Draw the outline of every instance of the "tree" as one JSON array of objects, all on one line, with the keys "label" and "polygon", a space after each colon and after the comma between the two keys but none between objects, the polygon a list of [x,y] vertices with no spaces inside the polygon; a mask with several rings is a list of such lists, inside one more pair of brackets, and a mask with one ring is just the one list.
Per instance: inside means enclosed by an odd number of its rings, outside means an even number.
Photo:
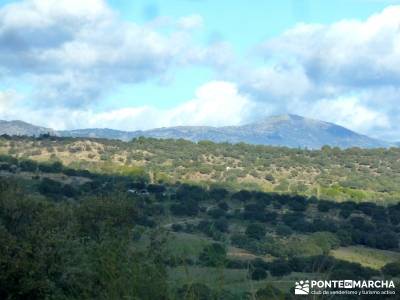
[{"label": "tree", "polygon": [[215,200],[220,201],[224,199],[228,196],[229,192],[226,189],[222,188],[214,188],[209,191],[210,198],[211,198]]},{"label": "tree", "polygon": [[229,205],[224,201],[220,202],[219,201],[218,206],[219,208],[225,211],[228,211],[229,209]]},{"label": "tree", "polygon": [[19,165],[22,170],[22,171],[31,172],[35,172],[37,170],[38,166],[37,162],[30,160],[24,160],[19,163]]},{"label": "tree", "polygon": [[291,236],[289,235],[293,234],[293,230],[288,226],[283,224],[282,225],[278,225],[276,228],[276,232],[278,235],[285,236]]},{"label": "tree", "polygon": [[396,277],[400,276],[400,262],[398,261],[396,262],[394,262],[386,264],[382,269],[382,272],[385,276]]},{"label": "tree", "polygon": [[246,229],[246,235],[251,238],[258,240],[260,240],[265,237],[266,231],[264,226],[259,224],[250,224]]},{"label": "tree", "polygon": [[270,269],[271,275],[278,277],[282,277],[283,276],[288,275],[291,273],[291,269],[287,261],[283,260],[274,260],[270,265]]},{"label": "tree", "polygon": [[257,280],[262,280],[266,278],[267,278],[268,274],[267,273],[264,269],[260,268],[257,268],[253,270],[250,270],[251,274],[251,279],[254,280],[259,281]]},{"label": "tree", "polygon": [[201,252],[199,256],[199,260],[202,265],[214,267],[225,265],[227,254],[226,250],[224,246],[218,243],[214,243],[204,247],[202,252]]},{"label": "tree", "polygon": [[285,294],[277,288],[271,285],[272,284],[266,284],[268,285],[264,288],[260,289],[256,292],[256,299],[259,300],[272,300],[270,299],[282,300],[286,299]]},{"label": "tree", "polygon": [[237,200],[244,202],[245,202],[251,199],[252,197],[252,193],[246,190],[242,190],[232,195],[232,199]]},{"label": "tree", "polygon": [[216,219],[220,218],[224,216],[225,216],[226,212],[225,210],[218,208],[212,208],[214,209],[210,209],[207,213],[209,215],[213,218]]},{"label": "tree", "polygon": [[212,290],[206,285],[201,283],[194,283],[192,284],[187,284],[182,287],[178,290],[179,299],[189,299],[204,300],[208,300],[213,298],[212,294]]},{"label": "tree", "polygon": [[44,195],[48,196],[52,196],[57,195],[61,192],[62,186],[63,185],[59,182],[48,178],[43,178],[40,183],[38,187],[39,192]]}]

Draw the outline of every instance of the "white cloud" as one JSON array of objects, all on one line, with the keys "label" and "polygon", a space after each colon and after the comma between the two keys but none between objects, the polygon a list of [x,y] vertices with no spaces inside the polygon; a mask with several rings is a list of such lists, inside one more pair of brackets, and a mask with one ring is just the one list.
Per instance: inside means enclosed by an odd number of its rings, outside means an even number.
[{"label": "white cloud", "polygon": [[[133,84],[147,80],[163,81],[175,67],[208,61],[213,53],[195,46],[191,35],[176,28],[176,24],[172,25],[168,33],[161,34],[151,26],[140,26],[133,22],[124,21],[102,0],[25,0],[0,7],[0,71],[6,72],[8,76],[28,80],[34,87],[34,99],[38,99],[46,105],[53,104],[68,106],[83,106],[96,100],[109,91],[116,85],[123,83]],[[179,20],[180,26],[193,27],[201,25],[203,19],[199,16],[193,15]]]},{"label": "white cloud", "polygon": [[317,118],[332,122],[357,131],[360,132],[367,132],[376,127],[386,130],[390,128],[390,123],[388,117],[383,113],[371,109],[361,104],[358,98],[354,97],[341,97],[343,98],[331,99],[321,99],[311,106],[304,109],[304,114]]},{"label": "white cloud", "polygon": [[398,87],[400,83],[400,6],[391,6],[364,21],[356,20],[345,20],[328,25],[316,24],[299,24],[275,38],[266,41],[256,49],[265,61],[264,65],[260,64],[255,68],[245,67],[236,67],[228,69],[225,75],[227,79],[237,82],[240,90],[250,94],[260,109],[274,114],[285,113],[294,113],[335,122],[365,134],[391,139],[400,139],[400,91]]},{"label": "white cloud", "polygon": [[279,37],[266,42],[262,47],[265,57],[290,57],[302,65],[310,78],[320,83],[328,82],[351,87],[362,87],[370,85],[391,85],[400,83],[400,6],[390,6],[380,13],[372,16],[365,21],[345,20],[329,25],[300,24],[289,30]]},{"label": "white cloud", "polygon": [[6,116],[13,110],[14,106],[18,103],[21,98],[15,91],[0,91],[0,116],[8,117]]},{"label": "white cloud", "polygon": [[180,28],[186,30],[191,30],[200,28],[203,26],[203,22],[204,22],[203,18],[201,15],[193,14],[195,15],[186,16],[179,19],[177,23]]},{"label": "white cloud", "polygon": [[[57,129],[84,128],[110,128],[124,130],[128,130],[149,129],[157,127],[185,125],[205,125],[212,126],[235,125],[242,123],[253,108],[252,104],[245,95],[240,94],[233,83],[220,81],[214,81],[205,84],[198,88],[195,95],[195,98],[173,108],[161,110],[154,107],[145,106],[139,107],[129,107],[103,112],[96,112],[92,110],[75,109],[69,108],[49,109],[43,108],[35,110],[28,109],[22,106],[18,107],[14,106],[6,116],[0,109],[0,118],[14,119],[24,116],[24,120],[32,123]],[[0,93],[0,105],[2,99]]]},{"label": "white cloud", "polygon": [[252,108],[251,102],[243,95],[239,94],[237,88],[234,84],[227,82],[216,81],[204,85],[197,90],[195,99],[189,101],[178,107],[171,110],[166,113],[167,124],[204,125],[217,126],[232,125],[236,125],[242,122],[250,112]]},{"label": "white cloud", "polygon": [[[8,102],[6,110],[4,92],[0,95],[0,117],[13,116],[19,119],[29,117],[31,122],[59,128],[106,127],[125,129],[149,128],[176,125],[229,125],[253,120],[266,114],[295,113],[339,123],[366,134],[400,140],[400,6],[392,6],[366,20],[345,20],[328,25],[316,24],[299,24],[281,35],[262,44],[257,50],[266,63],[240,65],[228,43],[220,42],[204,47],[194,45],[191,30],[201,27],[204,21],[198,14],[175,20],[160,17],[143,26],[122,20],[103,0],[26,0],[0,7],[0,74],[9,78],[27,80],[34,89],[30,99],[37,107],[30,109]],[[119,84],[133,84],[149,80],[165,82],[175,68],[189,65],[195,63],[206,65],[221,72],[221,80],[199,87],[194,99],[170,110],[162,110],[151,107],[132,107],[104,112],[95,111],[92,104]]]}]

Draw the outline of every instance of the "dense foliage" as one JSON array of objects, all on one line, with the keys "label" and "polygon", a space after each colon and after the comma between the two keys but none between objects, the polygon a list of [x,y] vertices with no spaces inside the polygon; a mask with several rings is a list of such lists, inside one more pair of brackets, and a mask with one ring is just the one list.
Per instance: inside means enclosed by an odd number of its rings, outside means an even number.
[{"label": "dense foliage", "polygon": [[[353,262],[332,257],[332,251],[341,247],[355,246],[392,253],[399,253],[400,223],[400,203],[394,203],[383,206],[372,202],[341,201],[332,202],[305,195],[228,188],[211,184],[207,187],[179,182],[167,183],[151,174],[133,169],[126,173],[101,173],[67,167],[58,160],[42,162],[10,156],[0,156],[0,299],[271,299],[271,294],[278,295],[279,299],[291,299],[290,287],[281,287],[277,283],[290,281],[292,275],[306,278],[311,275],[334,279],[398,278],[400,274],[398,262],[392,261],[379,268],[372,268]],[[231,281],[247,281],[252,283],[238,288],[228,280],[230,274],[244,276]],[[258,287],[254,290],[248,289],[254,284]]]},{"label": "dense foliage", "polygon": [[206,141],[195,143],[183,140],[161,140],[149,138],[138,138],[128,142],[113,140],[61,138],[45,136],[39,138],[15,137],[3,136],[0,140],[0,153],[41,161],[61,162],[75,169],[87,169],[98,172],[117,173],[128,175],[136,175],[149,176],[151,180],[169,182],[195,182],[208,185],[217,183],[226,187],[301,194],[331,200],[338,200],[396,202],[400,196],[400,148],[382,149],[368,149],[352,148],[343,150],[326,146],[319,150],[295,149],[276,147],[224,143],[218,144]]}]

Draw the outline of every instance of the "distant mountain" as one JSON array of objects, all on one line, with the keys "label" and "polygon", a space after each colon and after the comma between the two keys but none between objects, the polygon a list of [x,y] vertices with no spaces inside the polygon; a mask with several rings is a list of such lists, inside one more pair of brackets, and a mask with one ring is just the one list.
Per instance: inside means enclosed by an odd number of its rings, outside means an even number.
[{"label": "distant mountain", "polygon": [[80,137],[84,138],[86,137],[93,138],[116,139],[122,140],[124,141],[128,141],[137,136],[136,132],[121,131],[117,130],[110,129],[104,128],[105,129],[96,128],[94,129],[79,129],[75,130],[57,131],[58,135],[65,137]]},{"label": "distant mountain", "polygon": [[17,121],[6,121],[0,120],[0,135],[6,134],[10,135],[23,136],[38,136],[42,134],[48,134],[55,135],[57,134],[53,129],[37,126],[21,121],[15,120]]},{"label": "distant mountain", "polygon": [[208,140],[216,142],[244,143],[305,148],[316,149],[320,148],[325,145],[335,146],[343,148],[355,147],[368,148],[388,147],[393,145],[392,144],[365,136],[354,132],[341,126],[330,123],[294,115],[280,115],[266,118],[262,121],[241,126],[209,127],[211,126],[182,126],[130,132],[107,129],[87,129],[68,131],[59,131],[58,134],[62,136],[77,137],[108,138],[126,140],[141,136],[160,138],[185,139],[193,141]]}]

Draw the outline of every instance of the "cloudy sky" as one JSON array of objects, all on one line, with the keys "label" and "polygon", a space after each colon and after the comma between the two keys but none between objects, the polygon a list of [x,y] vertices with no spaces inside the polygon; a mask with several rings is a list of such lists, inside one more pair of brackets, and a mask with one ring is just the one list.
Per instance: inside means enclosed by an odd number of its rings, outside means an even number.
[{"label": "cloudy sky", "polygon": [[106,127],[125,130],[145,129],[173,125],[233,125],[247,123],[271,115],[290,113],[337,123],[359,132],[387,140],[400,140],[400,0],[279,0],[234,0],[135,0],[28,0],[18,1],[0,0],[0,119],[18,119],[57,129],[68,129],[88,127]]}]

